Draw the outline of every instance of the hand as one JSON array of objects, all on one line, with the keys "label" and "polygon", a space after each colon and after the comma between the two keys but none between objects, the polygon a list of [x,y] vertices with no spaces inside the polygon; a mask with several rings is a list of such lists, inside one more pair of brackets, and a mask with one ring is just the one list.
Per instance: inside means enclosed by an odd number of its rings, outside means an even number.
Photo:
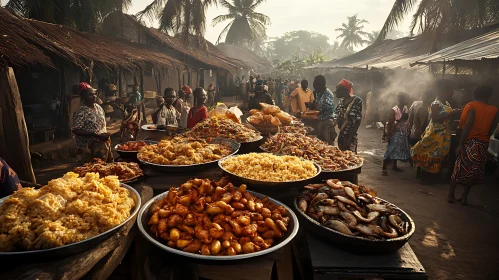
[{"label": "hand", "polygon": [[461,114],[463,110],[459,108],[458,109],[454,109],[451,111],[451,115],[454,116],[456,116]]},{"label": "hand", "polygon": [[103,141],[107,141],[109,139],[110,135],[109,133],[103,133],[101,134],[97,134],[96,136],[99,140]]},{"label": "hand", "polygon": [[456,150],[456,156],[460,156],[460,154],[464,151],[464,147],[463,145],[459,145]]}]

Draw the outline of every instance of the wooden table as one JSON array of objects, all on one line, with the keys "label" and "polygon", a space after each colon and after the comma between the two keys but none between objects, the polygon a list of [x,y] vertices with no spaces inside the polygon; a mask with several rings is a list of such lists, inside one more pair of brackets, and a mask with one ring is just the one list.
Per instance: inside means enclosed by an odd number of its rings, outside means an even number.
[{"label": "wooden table", "polygon": [[[138,229],[135,223],[137,217],[134,217],[116,233],[99,245],[84,252],[62,259],[46,262],[40,259],[40,263],[0,263],[0,279],[4,280],[11,279],[31,279],[35,280],[54,279],[107,279],[123,259],[134,239],[138,234]],[[135,188],[140,192],[142,204],[151,199],[153,194],[152,189],[146,186],[139,186]]]},{"label": "wooden table", "polygon": [[407,243],[397,252],[391,254],[379,255],[361,255],[348,252],[337,248],[309,234],[305,234],[306,246],[301,248],[308,251],[308,255],[302,252],[298,252],[303,256],[309,256],[308,264],[311,269],[311,276],[313,280],[332,279],[364,279],[368,278],[397,279],[417,279],[426,280],[428,277],[423,267],[419,261],[408,243]]}]

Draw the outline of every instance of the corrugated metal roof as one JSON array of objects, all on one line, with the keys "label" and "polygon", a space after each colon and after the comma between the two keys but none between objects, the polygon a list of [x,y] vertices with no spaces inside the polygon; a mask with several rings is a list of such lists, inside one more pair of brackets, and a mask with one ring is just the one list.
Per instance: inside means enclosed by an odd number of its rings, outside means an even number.
[{"label": "corrugated metal roof", "polygon": [[384,40],[379,43],[371,45],[364,49],[358,52],[346,57],[307,67],[306,69],[328,69],[341,67],[348,68],[365,68],[366,66],[378,68],[402,68],[411,69],[410,64],[420,60],[430,58],[439,53],[446,54],[444,51],[453,49],[454,47],[462,45],[456,52],[451,52],[447,55],[455,55],[457,59],[473,59],[470,57],[480,57],[474,59],[481,59],[482,57],[493,56],[497,57],[499,50],[497,24],[485,27],[463,31],[456,34],[447,34],[445,38],[441,40],[440,45],[445,49],[430,55],[429,48],[425,41],[418,37],[407,37],[394,40]]},{"label": "corrugated metal roof", "polygon": [[499,57],[499,27],[498,29],[462,42],[439,51],[416,61],[420,63],[438,62],[458,60],[469,60],[492,59]]}]

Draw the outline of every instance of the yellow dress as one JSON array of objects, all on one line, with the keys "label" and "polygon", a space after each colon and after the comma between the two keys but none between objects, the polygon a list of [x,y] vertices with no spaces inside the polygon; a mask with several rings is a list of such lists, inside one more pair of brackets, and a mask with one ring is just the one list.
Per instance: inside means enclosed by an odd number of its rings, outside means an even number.
[{"label": "yellow dress", "polygon": [[[431,119],[430,122],[424,133],[421,140],[412,147],[411,151],[413,162],[424,171],[431,173],[439,173],[441,168],[442,163],[449,153],[451,141],[451,134],[450,121],[448,120],[442,123],[433,122]],[[448,102],[443,103],[437,99],[431,105],[438,104],[440,110],[439,115],[444,115],[449,113],[453,110]],[[430,110],[430,116],[431,114],[431,108]]]}]

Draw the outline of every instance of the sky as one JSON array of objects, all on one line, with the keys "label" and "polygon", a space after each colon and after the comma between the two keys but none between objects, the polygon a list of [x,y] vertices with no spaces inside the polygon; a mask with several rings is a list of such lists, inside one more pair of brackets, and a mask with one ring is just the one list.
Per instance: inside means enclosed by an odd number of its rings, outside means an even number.
[{"label": "sky", "polygon": [[[341,26],[342,22],[346,22],[346,17],[351,15],[358,14],[359,18],[367,20],[369,23],[365,25],[365,31],[369,32],[381,29],[387,16],[388,15],[395,0],[268,0],[258,7],[256,11],[268,15],[271,20],[271,24],[268,28],[267,33],[268,37],[277,37],[282,35],[286,32],[298,30],[304,30],[317,32],[329,36],[331,45],[339,34],[335,29]],[[207,28],[205,36],[210,42],[215,43],[220,33],[226,24],[221,24],[214,27],[211,24],[212,19],[219,15],[228,12],[225,8],[220,6],[216,7],[210,7],[207,13]],[[132,0],[132,5],[127,12],[133,15],[141,10],[153,0]],[[397,29],[407,33],[411,19],[410,14],[404,20]],[[145,22],[151,26],[155,26],[156,22]],[[0,0],[3,6],[8,0]]]},{"label": "sky", "polygon": [[[258,7],[256,11],[268,15],[271,20],[271,24],[268,28],[267,33],[268,37],[275,37],[280,36],[287,32],[298,30],[305,30],[321,33],[329,37],[331,45],[339,34],[335,29],[341,26],[342,22],[346,22],[346,17],[351,15],[358,14],[359,18],[367,20],[369,23],[365,25],[365,31],[369,32],[381,29],[387,16],[388,15],[395,0],[268,0]],[[207,28],[205,36],[210,42],[215,43],[220,33],[225,26],[223,23],[214,27],[211,24],[212,19],[218,15],[227,13],[228,10],[220,6],[208,8],[207,17]],[[141,10],[152,1],[149,0],[132,0],[132,6],[127,13],[135,13]],[[409,15],[404,20],[397,29],[407,33],[412,17]]]}]

